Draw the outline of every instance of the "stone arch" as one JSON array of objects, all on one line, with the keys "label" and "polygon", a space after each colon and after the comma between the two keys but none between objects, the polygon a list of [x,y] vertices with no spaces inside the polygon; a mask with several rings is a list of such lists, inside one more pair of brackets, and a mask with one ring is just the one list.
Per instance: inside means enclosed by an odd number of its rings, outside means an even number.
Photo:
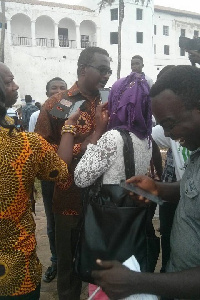
[{"label": "stone arch", "polygon": [[35,24],[35,30],[36,44],[37,46],[54,47],[55,41],[54,36],[55,38],[55,35],[54,30],[55,32],[54,25],[55,27],[54,22],[52,18],[48,16],[44,15],[37,17]]},{"label": "stone arch", "polygon": [[12,41],[14,45],[31,46],[32,43],[31,38],[31,22],[30,17],[27,16],[27,15],[20,13],[17,14],[12,16],[11,21],[11,33]]},{"label": "stone arch", "polygon": [[59,45],[61,47],[66,47],[75,48],[76,46],[76,22],[71,19],[66,17],[60,20],[58,26]]},{"label": "stone arch", "polygon": [[85,20],[80,23],[80,27],[81,43],[81,48],[85,48],[89,46],[96,46],[97,42],[96,33],[96,25],[93,21],[89,20]]}]

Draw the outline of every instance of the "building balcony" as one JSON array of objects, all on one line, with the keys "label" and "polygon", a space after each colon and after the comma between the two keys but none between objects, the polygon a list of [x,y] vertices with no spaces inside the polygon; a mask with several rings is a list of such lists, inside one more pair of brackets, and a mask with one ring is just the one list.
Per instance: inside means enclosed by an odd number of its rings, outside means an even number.
[{"label": "building balcony", "polygon": [[27,37],[12,37],[12,44],[15,46],[32,46],[32,39]]},{"label": "building balcony", "polygon": [[55,39],[41,38],[36,38],[36,46],[45,47],[51,47],[49,48],[55,47]]},{"label": "building balcony", "polygon": [[81,48],[85,48],[95,46],[97,46],[97,43],[95,42],[85,41],[81,41]]}]

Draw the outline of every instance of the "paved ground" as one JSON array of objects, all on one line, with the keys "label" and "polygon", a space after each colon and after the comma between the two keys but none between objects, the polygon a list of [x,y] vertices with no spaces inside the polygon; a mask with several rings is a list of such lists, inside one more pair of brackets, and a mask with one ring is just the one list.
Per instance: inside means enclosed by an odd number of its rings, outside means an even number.
[{"label": "paved ground", "polygon": [[[36,224],[36,230],[37,244],[38,244],[37,248],[37,252],[40,260],[43,266],[43,272],[45,271],[50,264],[49,257],[50,259],[50,253],[48,239],[46,233],[46,220],[43,203],[40,196],[40,192],[36,203],[36,214],[35,218]],[[41,295],[40,300],[58,300],[58,298],[56,288],[56,278],[50,283],[48,283],[42,282],[41,289]],[[83,282],[83,287],[81,296],[81,300],[87,300],[88,297],[87,292],[87,284]],[[159,222],[157,216],[154,220],[154,225],[156,229],[159,227]],[[155,269],[159,270],[160,268],[160,257],[158,261],[157,268]],[[70,299],[68,300],[72,300],[74,299]]]}]

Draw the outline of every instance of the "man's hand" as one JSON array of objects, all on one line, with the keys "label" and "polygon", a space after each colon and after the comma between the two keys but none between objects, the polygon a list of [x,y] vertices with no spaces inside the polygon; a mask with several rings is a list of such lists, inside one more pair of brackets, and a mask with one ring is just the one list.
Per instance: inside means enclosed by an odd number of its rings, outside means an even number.
[{"label": "man's hand", "polygon": [[194,64],[196,63],[200,64],[200,53],[196,51],[192,50],[185,50],[187,51],[189,55],[189,59],[193,65]]},{"label": "man's hand", "polygon": [[[137,186],[146,191],[154,195],[158,196],[158,188],[155,181],[152,179],[150,177],[141,175],[142,176],[134,176],[127,180],[126,182],[128,183],[132,183],[136,186]],[[151,201],[147,199],[142,196],[138,196],[138,198],[141,202],[148,203]],[[130,193],[131,196],[134,193]]]},{"label": "man's hand", "polygon": [[121,299],[127,297],[133,293],[130,289],[130,278],[133,273],[134,272],[128,269],[128,268],[124,266],[120,263],[116,261],[105,261],[97,260],[97,264],[101,266],[104,270],[98,271],[94,271],[92,272],[92,276],[95,280],[95,284],[101,287],[103,291],[107,294],[109,298],[114,300],[117,299]]},{"label": "man's hand", "polygon": [[109,115],[108,117],[108,103],[103,103],[105,104],[98,105],[96,109],[95,119],[96,125],[96,129],[95,131],[99,133],[100,136],[105,132],[107,127]]}]

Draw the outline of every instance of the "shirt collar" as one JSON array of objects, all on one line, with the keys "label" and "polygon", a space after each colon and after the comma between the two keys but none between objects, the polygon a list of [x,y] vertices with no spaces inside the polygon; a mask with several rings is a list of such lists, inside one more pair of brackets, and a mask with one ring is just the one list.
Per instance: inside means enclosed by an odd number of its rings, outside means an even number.
[{"label": "shirt collar", "polygon": [[[73,86],[67,91],[69,97],[70,96],[75,96],[79,94],[83,96],[85,97],[83,98],[89,99],[88,96],[83,94],[80,90],[76,81]],[[100,94],[97,94],[96,97],[94,97],[92,98],[96,99],[100,98]]]},{"label": "shirt collar", "polygon": [[191,152],[191,156],[199,152],[200,152],[200,147],[195,150]]},{"label": "shirt collar", "polygon": [[73,86],[68,90],[68,95],[71,96],[75,96],[79,94],[81,94],[81,93],[78,87],[77,82],[75,82]]}]

